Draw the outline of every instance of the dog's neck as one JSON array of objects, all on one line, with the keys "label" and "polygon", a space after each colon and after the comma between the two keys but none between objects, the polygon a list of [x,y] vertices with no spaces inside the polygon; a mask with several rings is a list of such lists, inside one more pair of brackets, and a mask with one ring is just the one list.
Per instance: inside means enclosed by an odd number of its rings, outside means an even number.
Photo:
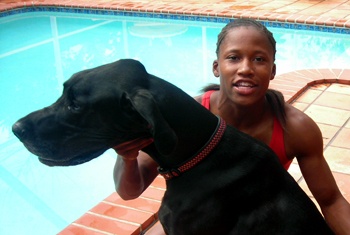
[{"label": "dog's neck", "polygon": [[177,167],[165,169],[161,167],[158,168],[159,173],[167,180],[180,176],[183,173],[191,169],[201,162],[204,158],[208,156],[211,152],[217,145],[220,141],[223,135],[226,128],[226,123],[222,118],[218,118],[218,125],[210,139],[201,149],[198,153],[194,155],[191,159]]},{"label": "dog's neck", "polygon": [[168,155],[165,156],[160,154],[153,146],[147,147],[144,150],[158,163],[161,168],[167,169],[171,169],[178,166],[188,161],[200,151],[208,142],[217,128],[218,118],[207,110],[190,96],[180,89],[165,81],[156,77],[153,77],[150,82],[152,86],[162,87],[162,89],[154,89],[153,97],[155,98],[159,109],[166,121],[175,133],[178,139],[177,145],[174,151]]}]

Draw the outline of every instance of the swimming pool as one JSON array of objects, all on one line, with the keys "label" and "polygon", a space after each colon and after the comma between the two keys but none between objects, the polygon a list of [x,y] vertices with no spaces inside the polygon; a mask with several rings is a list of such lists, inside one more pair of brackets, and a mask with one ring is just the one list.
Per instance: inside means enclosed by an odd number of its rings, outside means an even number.
[{"label": "swimming pool", "polygon": [[[125,17],[54,13],[43,12],[19,14],[0,18],[0,98],[1,102],[0,117],[0,192],[2,200],[0,204],[0,234],[55,234],[111,193],[114,189],[112,173],[116,157],[114,151],[108,151],[101,157],[83,165],[63,168],[59,167],[50,168],[39,163],[36,157],[29,153],[11,133],[11,126],[16,120],[32,111],[48,105],[57,99],[61,92],[63,82],[75,72],[127,57],[137,59],[144,63],[149,72],[166,79],[182,88],[191,95],[195,95],[205,84],[218,81],[212,76],[211,65],[215,57],[215,45],[217,34],[225,23],[218,23]],[[349,68],[350,54],[350,36],[336,34],[277,28],[271,28],[277,41],[277,73],[279,74],[298,69],[330,67],[337,68]]]}]

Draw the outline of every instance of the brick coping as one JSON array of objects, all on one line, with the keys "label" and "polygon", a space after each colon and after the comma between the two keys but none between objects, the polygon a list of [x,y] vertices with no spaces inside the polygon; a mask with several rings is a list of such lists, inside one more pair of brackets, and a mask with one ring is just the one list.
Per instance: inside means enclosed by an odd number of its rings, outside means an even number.
[{"label": "brick coping", "polygon": [[341,84],[350,85],[350,69],[341,69],[323,68],[318,69],[310,69],[298,70],[291,72],[283,74],[277,75],[274,80],[270,81],[270,88],[278,90],[282,92],[285,98],[286,102],[291,103],[294,101],[304,92],[311,86],[319,84],[330,83],[337,83]]},{"label": "brick coping", "polygon": [[35,7],[48,7],[73,8],[91,9],[120,11],[141,12],[182,15],[201,16],[229,18],[251,18],[263,21],[268,21],[286,23],[294,23],[304,25],[309,25],[330,27],[343,28],[349,30],[350,28],[350,19],[308,15],[281,13],[271,13],[265,10],[255,10],[239,9],[235,10],[231,8],[223,2],[219,4],[215,4],[215,8],[213,10],[213,4],[209,2],[192,7],[189,5],[183,4],[179,5],[177,1],[164,3],[164,5],[158,2],[154,3],[151,1],[138,2],[120,1],[114,3],[109,1],[99,0],[92,1],[80,0],[23,0],[19,2],[11,1],[4,4],[0,4],[0,12],[4,12],[22,8]]}]

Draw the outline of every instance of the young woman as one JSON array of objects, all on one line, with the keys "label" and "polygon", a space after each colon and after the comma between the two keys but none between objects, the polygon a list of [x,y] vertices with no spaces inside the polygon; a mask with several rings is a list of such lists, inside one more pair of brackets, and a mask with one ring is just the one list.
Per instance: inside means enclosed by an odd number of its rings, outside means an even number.
[{"label": "young woman", "polygon": [[[322,135],[316,123],[304,113],[284,102],[283,97],[279,92],[268,89],[270,80],[274,79],[276,68],[275,62],[276,44],[272,34],[262,24],[250,19],[240,19],[227,24],[222,30],[218,37],[216,54],[217,58],[213,63],[213,74],[220,79],[220,86],[212,86],[205,89],[205,93],[195,99],[213,113],[222,117],[227,123],[265,143],[277,154],[283,166],[288,169],[292,160],[297,158],[301,171],[308,186],[319,205],[328,224],[336,234],[350,234],[350,206],[340,192],[323,155],[323,148]],[[157,175],[157,165],[147,154],[138,151],[153,141],[146,139],[139,139],[117,146],[115,149],[119,155],[115,166],[114,177],[117,192],[125,200],[136,198],[148,187]],[[151,230],[146,234],[164,234],[159,226]]]}]

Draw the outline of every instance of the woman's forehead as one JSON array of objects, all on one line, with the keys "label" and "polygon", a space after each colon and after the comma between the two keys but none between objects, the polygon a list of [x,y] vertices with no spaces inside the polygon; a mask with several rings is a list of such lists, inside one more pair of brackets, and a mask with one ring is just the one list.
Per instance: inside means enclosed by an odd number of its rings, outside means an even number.
[{"label": "woman's forehead", "polygon": [[257,38],[263,38],[267,40],[268,42],[267,36],[264,32],[252,26],[241,26],[239,27],[231,28],[228,32],[226,36],[227,37],[240,37],[245,36]]},{"label": "woman's forehead", "polygon": [[273,51],[273,48],[266,34],[262,31],[252,26],[239,26],[241,27],[237,27],[230,29],[227,33],[227,34],[223,40],[223,44],[253,44],[257,46],[261,46],[271,48]]}]

